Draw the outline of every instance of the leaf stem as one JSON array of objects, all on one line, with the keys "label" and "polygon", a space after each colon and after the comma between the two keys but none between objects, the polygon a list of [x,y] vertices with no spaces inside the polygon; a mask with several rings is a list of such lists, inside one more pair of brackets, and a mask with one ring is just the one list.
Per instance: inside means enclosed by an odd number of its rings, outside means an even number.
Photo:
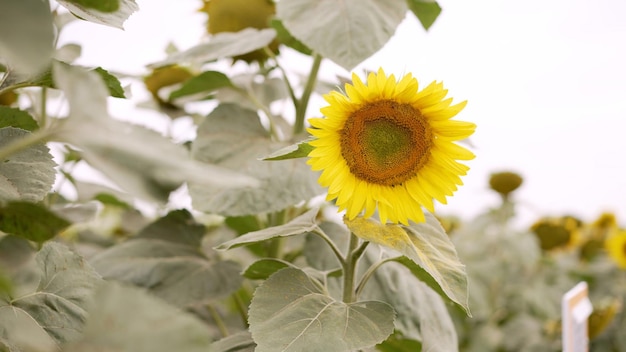
[{"label": "leaf stem", "polygon": [[329,246],[339,261],[342,267],[345,267],[345,260],[342,253],[333,241],[319,228],[311,232],[321,237]]},{"label": "leaf stem", "polygon": [[41,97],[40,108],[41,110],[40,115],[40,119],[39,124],[40,128],[45,128],[47,123],[47,87],[43,86],[41,89]]},{"label": "leaf stem", "polygon": [[248,326],[248,322],[247,307],[243,300],[242,299],[239,291],[233,293],[232,297],[234,302],[245,326]]},{"label": "leaf stem", "polygon": [[226,326],[219,313],[212,304],[207,304],[207,308],[219,331],[223,338],[224,337],[229,336],[229,332]]},{"label": "leaf stem", "polygon": [[343,267],[343,303],[350,303],[354,302],[355,298],[354,281],[357,261],[365,248],[363,245],[358,248],[359,244],[359,238],[351,232],[348,252],[344,260]]},{"label": "leaf stem", "polygon": [[359,297],[364,287],[368,281],[379,267],[380,267],[387,262],[396,260],[398,258],[388,258],[381,260],[371,265],[368,269],[363,275],[360,281],[357,286],[355,295],[357,299]]},{"label": "leaf stem", "polygon": [[320,67],[321,66],[322,56],[318,54],[314,54],[314,58],[310,73],[305,86],[303,93],[300,99],[296,105],[296,114],[294,128],[294,135],[301,134],[304,130],[304,121],[306,112],[311,95],[314,89],[317,82],[317,78]]}]

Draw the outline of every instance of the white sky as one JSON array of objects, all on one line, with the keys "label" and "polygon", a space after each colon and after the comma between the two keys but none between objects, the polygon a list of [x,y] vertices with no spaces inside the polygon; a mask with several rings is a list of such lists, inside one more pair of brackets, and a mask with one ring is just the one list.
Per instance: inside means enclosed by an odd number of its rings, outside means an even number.
[{"label": "white sky", "polygon": [[[454,99],[469,101],[468,107],[456,118],[474,122],[479,126],[475,135],[471,138],[477,158],[470,163],[471,169],[465,183],[447,205],[437,207],[443,213],[454,213],[468,218],[497,203],[498,199],[487,187],[488,174],[495,171],[513,170],[523,175],[525,182],[516,197],[520,202],[518,221],[525,226],[541,215],[576,215],[591,221],[603,211],[614,211],[622,225],[626,226],[626,89],[626,2],[618,0],[538,0],[516,1],[490,0],[439,0],[444,12],[426,33],[412,16],[408,16],[389,43],[377,54],[356,69],[377,69],[380,65],[389,73],[402,74],[410,71],[422,84],[441,79]],[[195,11],[200,5],[200,1],[137,0],[141,9],[126,22],[124,31],[88,23],[72,23],[63,34],[60,43],[77,42],[84,45],[80,63],[128,73],[144,73],[146,64],[163,59],[165,46],[172,41],[182,50],[198,43],[203,35],[204,16]],[[299,57],[286,52],[285,63],[305,73],[308,68],[305,63],[288,61]],[[330,64],[323,65],[323,76],[345,72]],[[129,102],[124,112],[146,117],[145,112],[135,113]]]}]

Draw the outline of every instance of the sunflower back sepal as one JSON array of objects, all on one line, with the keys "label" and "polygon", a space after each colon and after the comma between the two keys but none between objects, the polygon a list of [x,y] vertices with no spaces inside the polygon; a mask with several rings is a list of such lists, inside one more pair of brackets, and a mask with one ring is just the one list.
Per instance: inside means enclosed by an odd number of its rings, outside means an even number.
[{"label": "sunflower back sepal", "polygon": [[445,299],[451,301],[464,310],[467,315],[471,316],[468,303],[468,280],[465,265],[460,262],[454,245],[436,218],[432,214],[425,212],[426,221],[421,223],[411,223],[407,226],[390,223],[382,224],[379,221],[358,216],[351,220],[344,216],[344,222],[352,233],[362,239],[398,251],[402,256],[395,260],[410,269],[412,273]]}]

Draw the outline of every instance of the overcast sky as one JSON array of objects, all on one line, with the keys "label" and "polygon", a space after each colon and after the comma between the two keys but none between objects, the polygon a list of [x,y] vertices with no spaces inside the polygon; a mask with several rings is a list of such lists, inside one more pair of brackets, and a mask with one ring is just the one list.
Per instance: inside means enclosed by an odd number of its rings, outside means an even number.
[{"label": "overcast sky", "polygon": [[[516,1],[488,0],[439,0],[444,12],[427,33],[412,16],[408,16],[386,47],[355,70],[384,68],[387,72],[399,75],[410,71],[424,85],[433,80],[442,80],[454,99],[470,101],[458,119],[475,122],[479,128],[471,139],[477,158],[470,163],[471,169],[463,187],[449,201],[449,205],[437,207],[443,213],[453,213],[469,218],[499,201],[487,188],[488,175],[493,171],[510,170],[519,172],[526,179],[516,198],[520,201],[518,223],[526,225],[543,215],[573,214],[590,221],[603,211],[614,211],[622,225],[626,226],[626,64],[626,2],[618,0],[538,0]],[[78,42],[83,44],[83,53],[79,63],[125,72],[144,73],[146,64],[163,59],[165,46],[172,41],[182,50],[198,43],[203,34],[204,16],[195,12],[201,1],[138,0],[140,11],[127,20],[124,31],[87,23],[76,23],[69,26],[61,38],[61,43]],[[323,64],[324,76],[347,73],[330,64]],[[297,55],[286,53],[285,60],[306,73]],[[133,109],[128,102],[125,113]]]}]

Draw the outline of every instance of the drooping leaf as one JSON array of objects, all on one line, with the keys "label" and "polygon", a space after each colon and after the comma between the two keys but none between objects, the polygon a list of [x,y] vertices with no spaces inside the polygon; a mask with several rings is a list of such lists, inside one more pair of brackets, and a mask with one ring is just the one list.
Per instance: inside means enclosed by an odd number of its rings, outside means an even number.
[{"label": "drooping leaf", "polygon": [[12,127],[21,129],[26,130],[31,132],[38,128],[38,124],[28,112],[19,109],[6,106],[0,106],[0,128],[8,127]]},{"label": "drooping leaf", "polygon": [[[14,336],[11,332],[16,328],[15,323],[27,330],[22,332],[32,334],[44,345],[48,345],[51,340],[55,345],[79,339],[87,315],[86,307],[97,284],[101,282],[100,276],[88,265],[82,257],[72,252],[66,246],[52,242],[47,242],[36,256],[36,260],[40,273],[39,285],[35,291],[7,301],[0,301],[0,331],[9,333],[0,337],[7,339],[11,343],[15,336],[20,336],[20,331]],[[46,333],[52,340],[47,339],[43,336],[42,331]]]},{"label": "drooping leaf", "polygon": [[79,340],[64,347],[63,351],[70,352],[100,351],[167,352],[177,351],[194,352],[202,352],[211,351],[211,339],[208,327],[191,314],[173,307],[137,288],[123,286],[113,282],[108,282],[99,287],[95,293],[93,303],[89,308],[89,317],[83,335]]},{"label": "drooping leaf", "polygon": [[306,233],[312,231],[317,228],[316,219],[315,219],[319,210],[318,208],[314,208],[295,218],[286,224],[267,228],[257,231],[251,232],[221,244],[215,247],[216,250],[225,250],[263,241],[278,237],[286,237]]},{"label": "drooping leaf", "polygon": [[396,28],[406,15],[408,5],[403,1],[371,0],[344,0],[339,4],[334,0],[320,0],[316,1],[302,0],[287,0],[277,2],[277,16],[292,35],[314,51],[331,60],[346,69],[350,70],[382,48],[395,32]]},{"label": "drooping leaf", "polygon": [[102,3],[100,0],[81,0],[77,1],[69,0],[57,0],[58,3],[66,8],[78,17],[85,20],[95,23],[109,26],[123,30],[123,23],[136,11],[140,9],[134,0],[106,0],[107,2],[102,5],[95,5],[95,7],[106,7],[110,9],[113,7],[108,2],[119,1],[118,8],[109,12],[104,12],[95,8],[93,4]]},{"label": "drooping leaf", "polygon": [[184,51],[171,55],[166,59],[150,65],[148,67],[158,67],[172,64],[189,63],[201,64],[222,58],[231,57],[244,54],[265,47],[276,37],[276,33],[274,29],[261,29],[247,28],[237,32],[224,32],[213,35],[207,43],[200,44]]},{"label": "drooping leaf", "polygon": [[102,12],[113,12],[118,10],[120,6],[120,0],[68,0],[68,3],[72,3],[78,6],[81,6],[85,8],[90,9],[96,10]]},{"label": "drooping leaf", "polygon": [[[420,341],[424,351],[443,352],[449,352],[458,351],[458,341],[454,325],[442,298],[417,278],[406,268],[395,262],[388,262],[379,267],[367,283],[361,295],[361,299],[378,300],[386,302],[392,306],[397,313],[395,324],[395,329],[402,334],[403,338],[409,340]],[[365,265],[371,265],[379,259],[380,254],[369,247],[361,261]]]},{"label": "drooping leaf", "polygon": [[314,148],[309,144],[310,140],[305,140],[289,146],[280,149],[261,159],[267,161],[273,161],[290,159],[307,157],[308,155]]},{"label": "drooping leaf", "polygon": [[200,161],[238,171],[260,180],[261,185],[257,188],[243,187],[225,189],[221,187],[200,186],[192,183],[189,189],[195,209],[227,216],[238,216],[255,214],[280,210],[323,193],[323,189],[317,183],[317,174],[312,172],[304,160],[262,161],[258,159],[281,147],[285,144],[271,141],[268,133],[261,124],[257,113],[234,104],[221,104],[213,111],[198,128],[197,137],[192,146],[192,155]]},{"label": "drooping leaf", "polygon": [[157,296],[176,306],[183,307],[206,302],[223,297],[237,290],[241,284],[240,267],[235,262],[211,260],[201,252],[200,241],[205,230],[203,226],[195,222],[186,210],[175,211],[145,227],[136,238],[114,246],[94,256],[91,263],[106,279],[113,279],[144,287]]},{"label": "drooping leaf", "polygon": [[[50,190],[54,182],[56,173],[54,169],[56,163],[54,162],[47,146],[43,144],[37,144],[21,150],[9,156],[4,160],[0,160],[0,201],[15,200],[20,200],[34,202],[41,201]],[[10,127],[0,128],[0,149],[27,136],[29,132],[18,128]]]},{"label": "drooping leaf", "polygon": [[44,207],[33,203],[14,201],[6,204],[0,207],[0,230],[4,232],[28,239],[33,241],[42,243],[52,238],[71,224],[65,219],[58,216]]},{"label": "drooping leaf", "polygon": [[206,71],[192,78],[183,83],[182,87],[176,90],[171,93],[169,99],[172,100],[186,96],[198,94],[200,93],[207,94],[219,88],[232,86],[230,79],[223,73],[216,71]]},{"label": "drooping leaf", "polygon": [[120,82],[118,78],[111,74],[106,70],[101,67],[97,67],[92,70],[99,74],[103,80],[108,90],[110,95],[117,98],[125,98],[124,90],[122,87]]},{"label": "drooping leaf", "polygon": [[256,187],[257,183],[254,179],[226,169],[193,161],[184,146],[175,144],[159,134],[146,128],[110,118],[107,112],[107,91],[100,77],[94,73],[75,67],[59,64],[54,66],[55,83],[64,91],[70,106],[70,115],[56,138],[81,148],[84,159],[91,165],[102,172],[126,191],[144,199],[156,201],[165,201],[171,191],[179,187],[183,182],[191,181],[202,186],[212,185],[224,189],[234,186]]},{"label": "drooping leaf", "polygon": [[271,27],[275,29],[277,34],[277,38],[281,44],[283,44],[297,51],[306,55],[311,55],[313,51],[304,44],[294,37],[289,32],[284,26],[280,20],[273,18],[270,22]]},{"label": "drooping leaf", "polygon": [[271,275],[280,270],[292,266],[292,264],[288,262],[282,260],[270,258],[265,258],[256,261],[249,266],[245,269],[242,275],[247,278],[253,280],[264,280],[270,277]]},{"label": "drooping leaf", "polygon": [[[358,217],[353,220],[344,219],[346,224],[354,234],[363,239],[394,249],[413,261],[427,272],[441,289],[437,292],[443,292],[451,300],[463,308],[469,315],[467,277],[464,265],[460,262],[453,244],[437,220],[432,214],[426,212],[426,222],[417,224],[413,223],[409,226],[390,224],[383,225],[375,220]],[[427,283],[433,283],[430,279]]]},{"label": "drooping leaf", "polygon": [[415,15],[426,30],[430,28],[440,14],[442,10],[438,3],[434,0],[407,0],[409,8]]},{"label": "drooping leaf", "polygon": [[22,0],[18,1],[5,1],[0,6],[0,33],[4,33],[0,37],[0,56],[1,60],[20,75],[30,76],[35,75],[42,71],[50,61],[53,51],[54,32],[52,15],[47,1],[35,0]]},{"label": "drooping leaf", "polygon": [[377,301],[366,301],[347,304],[336,300],[326,294],[321,286],[299,269],[287,268],[277,272],[257,288],[250,306],[249,317],[250,331],[254,340],[257,344],[256,352],[273,351],[307,351],[314,345],[316,350],[328,352],[342,352],[369,347],[381,342],[393,332],[394,311],[388,304]]}]

